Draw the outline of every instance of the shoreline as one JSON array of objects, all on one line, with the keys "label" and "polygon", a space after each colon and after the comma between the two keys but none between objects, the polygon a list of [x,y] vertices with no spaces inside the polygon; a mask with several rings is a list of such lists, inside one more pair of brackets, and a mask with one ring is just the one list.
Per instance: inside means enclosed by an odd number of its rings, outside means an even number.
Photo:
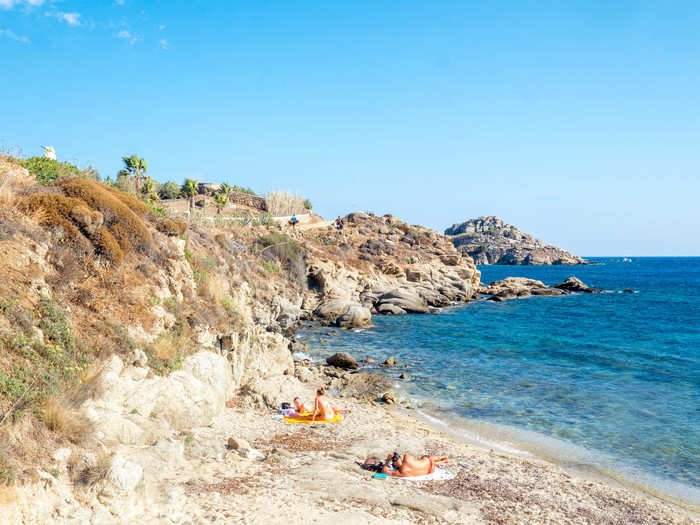
[{"label": "shoreline", "polygon": [[[403,399],[401,404],[410,406],[418,419],[438,430],[450,433],[457,439],[474,446],[495,449],[504,454],[543,461],[577,475],[606,483],[614,487],[627,489],[676,507],[692,516],[695,520],[700,521],[700,500],[696,499],[699,491],[696,487],[671,479],[660,477],[652,473],[630,465],[626,465],[619,460],[600,451],[584,447],[537,431],[499,423],[494,423],[487,420],[471,419],[458,415],[452,410],[438,407],[439,416],[431,415],[419,408],[426,403],[434,405],[432,401],[410,391],[410,384],[398,382],[393,378],[377,372],[382,368],[376,363],[362,366],[357,370],[392,380],[391,390],[409,396],[409,400]],[[493,432],[499,430],[507,434],[509,439],[501,441],[493,436]],[[456,304],[439,309],[440,311],[456,308],[465,308],[465,304]],[[471,439],[459,435],[460,428],[473,434]],[[303,328],[312,331],[328,328],[320,325]],[[676,495],[668,487],[677,489],[682,495]],[[326,363],[320,357],[314,364]],[[490,433],[484,431],[484,427],[489,427]]]},{"label": "shoreline", "polygon": [[[330,367],[299,367],[309,373],[307,380],[290,376],[275,379],[264,389],[277,403],[297,396],[309,403],[319,385],[342,386],[338,395],[330,398],[333,405],[347,405],[352,411],[342,422],[329,424],[290,424],[275,417],[276,411],[257,405],[252,397],[234,395],[218,408],[213,419],[200,420],[184,432],[165,426],[146,443],[113,443],[111,452],[115,458],[129,458],[122,464],[123,473],[139,470],[140,481],[131,477],[108,479],[108,485],[132,482],[130,490],[78,489],[66,474],[67,465],[57,459],[56,476],[49,482],[7,489],[1,494],[6,504],[0,507],[0,520],[10,523],[125,523],[134,521],[164,524],[198,522],[263,524],[312,523],[332,525],[367,523],[379,525],[421,523],[444,524],[568,523],[583,524],[614,523],[662,523],[688,525],[696,518],[683,509],[634,490],[585,477],[537,457],[523,457],[464,442],[447,431],[421,420],[413,409],[367,401],[369,393],[383,387],[371,374],[347,372]],[[368,457],[384,457],[392,451],[417,455],[444,453],[450,458],[445,468],[455,476],[450,480],[372,479],[372,473],[360,469],[355,462]],[[139,368],[128,365],[118,376],[129,383]],[[197,360],[222,359],[201,351]]]},{"label": "shoreline", "polygon": [[[677,507],[682,510],[691,514],[696,520],[700,520],[700,504],[675,497],[659,488],[654,487],[652,483],[669,483],[688,490],[696,490],[691,486],[682,484],[673,480],[663,479],[643,471],[625,471],[590,461],[577,461],[575,457],[565,458],[566,453],[573,454],[585,452],[594,457],[602,457],[602,453],[595,451],[537,432],[501,424],[497,424],[482,420],[471,420],[458,416],[445,420],[425,413],[420,409],[415,409],[418,419],[472,446],[496,450],[500,453],[515,457],[543,461],[573,474],[608,484],[614,487],[628,489]],[[479,426],[508,431],[514,439],[501,441],[479,430]],[[636,482],[629,478],[635,475],[645,477],[651,483]],[[457,427],[465,427],[472,435],[468,437],[459,434],[463,430]],[[531,440],[524,439],[524,435],[531,435]]]}]

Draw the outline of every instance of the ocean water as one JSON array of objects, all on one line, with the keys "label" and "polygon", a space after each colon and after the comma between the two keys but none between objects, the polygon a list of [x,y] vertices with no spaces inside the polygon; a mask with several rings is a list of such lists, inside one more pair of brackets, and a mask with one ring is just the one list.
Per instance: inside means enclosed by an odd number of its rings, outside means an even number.
[{"label": "ocean water", "polygon": [[[337,351],[347,351],[357,358],[393,356],[409,368],[375,369],[392,377],[407,372],[414,380],[396,382],[400,396],[470,439],[512,450],[548,457],[578,468],[601,472],[694,506],[700,504],[700,258],[633,258],[629,261],[618,258],[591,259],[600,264],[581,267],[537,267],[481,266],[484,284],[510,276],[529,277],[554,285],[574,274],[590,286],[606,289],[612,293],[530,298],[502,303],[479,301],[442,310],[438,315],[374,316],[374,327],[363,330],[338,330],[338,334],[330,337],[328,328],[309,328],[298,333],[310,346],[310,355],[320,360]],[[619,293],[624,289],[633,289],[636,293]]]}]

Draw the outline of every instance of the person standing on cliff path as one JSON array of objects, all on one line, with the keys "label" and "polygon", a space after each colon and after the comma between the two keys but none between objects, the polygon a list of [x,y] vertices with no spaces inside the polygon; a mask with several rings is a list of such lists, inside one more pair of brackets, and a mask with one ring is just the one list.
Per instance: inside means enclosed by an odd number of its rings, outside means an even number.
[{"label": "person standing on cliff path", "polygon": [[298,220],[294,214],[290,219],[289,222],[292,226],[293,231],[295,231],[295,227]]}]

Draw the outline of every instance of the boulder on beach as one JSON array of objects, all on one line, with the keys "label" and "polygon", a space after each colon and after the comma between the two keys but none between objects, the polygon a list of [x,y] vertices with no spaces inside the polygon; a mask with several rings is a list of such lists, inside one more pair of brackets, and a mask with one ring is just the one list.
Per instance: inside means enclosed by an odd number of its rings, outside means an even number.
[{"label": "boulder on beach", "polygon": [[354,369],[358,368],[357,362],[350,354],[343,352],[339,352],[327,358],[326,361],[329,365],[344,369]]},{"label": "boulder on beach", "polygon": [[385,392],[382,397],[382,401],[383,401],[388,404],[394,404],[396,403],[396,399],[393,393],[391,392]]},{"label": "boulder on beach", "polygon": [[378,313],[385,315],[399,315],[404,314],[407,312],[398,306],[393,304],[385,303],[379,305],[376,309]]},{"label": "boulder on beach", "polygon": [[429,309],[425,301],[417,294],[409,290],[396,288],[380,295],[377,300],[377,311],[381,311],[382,305],[391,305],[396,306],[410,313],[428,313]]},{"label": "boulder on beach", "polygon": [[337,326],[346,328],[367,326],[371,324],[371,313],[369,309],[363,306],[357,305],[351,305],[344,313],[337,318],[335,322]]},{"label": "boulder on beach", "polygon": [[326,300],[325,300],[315,309],[313,313],[316,318],[330,320],[335,320],[346,312],[351,306],[360,306],[359,304],[348,299],[338,298],[331,298]]}]

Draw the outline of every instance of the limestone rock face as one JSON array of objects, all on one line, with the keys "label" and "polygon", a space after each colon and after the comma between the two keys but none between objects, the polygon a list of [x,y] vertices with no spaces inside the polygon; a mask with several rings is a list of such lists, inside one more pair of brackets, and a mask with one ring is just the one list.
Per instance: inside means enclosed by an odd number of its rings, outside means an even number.
[{"label": "limestone rock face", "polygon": [[167,426],[180,430],[207,424],[222,410],[233,386],[230,364],[224,357],[211,352],[200,352],[185,359],[182,370],[176,371],[165,377],[149,377],[132,372],[145,369],[130,366],[126,367],[120,358],[114,354],[105,364],[98,385],[98,396],[85,402],[81,409],[97,430],[98,439],[126,444],[147,443],[156,436],[162,434]]},{"label": "limestone rock face", "polygon": [[513,226],[504,223],[499,217],[492,216],[469,220],[463,223],[455,224],[445,230],[445,235],[451,236],[454,246],[464,254],[469,254],[477,264],[528,265],[564,265],[587,264],[585,260],[569,253],[562,249],[549,245],[544,245],[540,240],[522,232]]}]

